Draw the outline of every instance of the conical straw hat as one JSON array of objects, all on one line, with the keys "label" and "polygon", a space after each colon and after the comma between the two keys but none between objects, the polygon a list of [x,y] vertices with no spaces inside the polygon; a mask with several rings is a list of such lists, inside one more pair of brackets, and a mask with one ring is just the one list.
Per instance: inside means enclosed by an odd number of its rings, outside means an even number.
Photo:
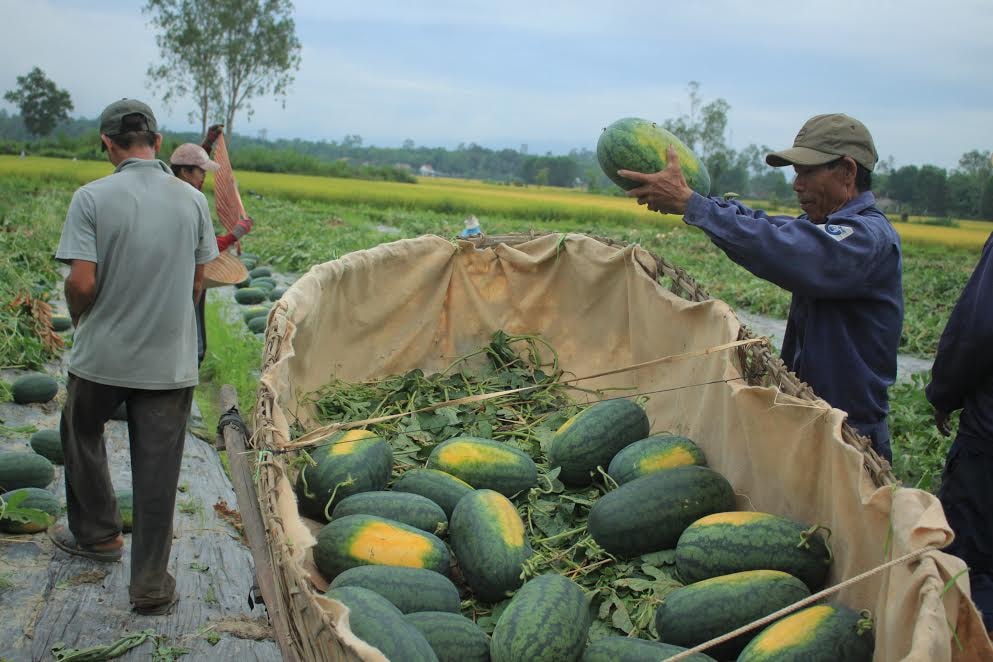
[{"label": "conical straw hat", "polygon": [[245,266],[238,258],[228,251],[223,251],[217,258],[205,264],[204,273],[205,288],[217,287],[235,284],[243,281],[248,278],[248,272]]}]

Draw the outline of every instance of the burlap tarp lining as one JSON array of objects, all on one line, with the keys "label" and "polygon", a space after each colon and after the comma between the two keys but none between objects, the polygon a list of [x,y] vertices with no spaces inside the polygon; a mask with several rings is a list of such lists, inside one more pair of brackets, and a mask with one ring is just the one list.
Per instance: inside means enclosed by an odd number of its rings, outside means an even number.
[{"label": "burlap tarp lining", "polygon": [[[563,368],[575,375],[593,374],[665,356],[707,349],[747,336],[730,307],[718,300],[687,301],[661,286],[659,276],[669,277],[675,291],[697,289],[685,273],[661,268],[666,262],[635,246],[618,247],[580,235],[547,235],[519,244],[498,243],[486,248],[430,236],[386,244],[316,266],[291,287],[270,313],[256,411],[255,447],[278,452],[260,468],[259,497],[269,536],[269,551],[281,592],[278,608],[291,615],[292,646],[302,659],[376,659],[348,633],[341,606],[314,592],[307,552],[315,539],[297,514],[282,447],[290,441],[290,423],[309,429],[319,424],[302,396],[335,377],[351,381],[374,379],[420,367],[428,374],[487,342],[494,331],[541,334],[557,351]],[[647,405],[653,432],[668,431],[689,436],[702,446],[712,467],[726,475],[739,495],[739,508],[771,512],[832,529],[832,584],[911,551],[949,543],[951,534],[938,501],[926,492],[893,486],[887,466],[843,423],[844,413],[827,406],[768,354],[751,348],[743,352],[728,351],[594,380],[592,388],[629,388],[631,393],[649,393]],[[968,577],[960,560],[941,552],[929,552],[918,560],[845,589],[836,599],[857,609],[870,608],[876,619],[876,660],[993,660],[993,650],[968,595]],[[953,643],[952,626],[962,648]]]}]

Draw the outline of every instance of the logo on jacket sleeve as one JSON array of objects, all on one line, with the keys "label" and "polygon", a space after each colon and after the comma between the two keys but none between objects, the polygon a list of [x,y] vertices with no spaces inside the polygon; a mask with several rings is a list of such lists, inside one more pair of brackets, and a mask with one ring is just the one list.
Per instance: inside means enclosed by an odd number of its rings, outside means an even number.
[{"label": "logo on jacket sleeve", "polygon": [[850,236],[854,233],[854,228],[850,226],[837,225],[826,223],[820,226],[823,230],[823,231],[836,241],[841,241]]}]

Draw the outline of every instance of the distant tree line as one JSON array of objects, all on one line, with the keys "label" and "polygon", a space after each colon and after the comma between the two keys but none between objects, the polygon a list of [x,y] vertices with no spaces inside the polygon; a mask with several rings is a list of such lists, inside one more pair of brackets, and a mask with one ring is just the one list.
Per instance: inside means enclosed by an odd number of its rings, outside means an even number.
[{"label": "distant tree line", "polygon": [[[508,185],[578,187],[606,194],[624,194],[601,171],[593,149],[578,149],[564,155],[532,155],[520,150],[486,148],[472,142],[453,149],[418,146],[410,138],[397,147],[365,146],[360,135],[348,134],[341,141],[269,140],[263,135],[254,137],[239,135],[231,137],[231,159],[236,169],[415,182],[414,176],[426,172],[441,176],[479,179]],[[881,161],[873,173],[873,189],[887,213],[923,215],[944,219],[959,218],[993,220],[993,166],[990,151],[974,150],[963,155],[957,167],[950,170],[931,165],[895,167],[891,158]],[[721,98],[705,104],[699,95],[699,83],[689,83],[689,112],[662,125],[682,139],[705,163],[712,177],[712,194],[736,193],[744,197],[789,205],[796,201],[789,181],[790,169],[774,169],[764,164],[768,147],[751,144],[738,152],[726,144],[729,104]],[[22,110],[17,116],[0,109],[0,153],[28,153],[47,156],[102,160],[96,120],[67,117],[72,105],[68,93],[57,88],[37,67],[28,76],[18,77],[18,87],[4,95]],[[200,133],[165,133],[163,156],[182,142],[201,142]]]}]

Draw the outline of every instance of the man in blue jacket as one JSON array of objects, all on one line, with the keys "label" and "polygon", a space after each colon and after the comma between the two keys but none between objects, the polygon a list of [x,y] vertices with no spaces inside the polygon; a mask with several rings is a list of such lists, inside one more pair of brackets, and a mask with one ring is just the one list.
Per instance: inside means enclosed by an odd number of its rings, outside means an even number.
[{"label": "man in blue jacket", "polygon": [[685,223],[701,228],[731,259],[753,273],[793,293],[782,350],[784,363],[831,405],[847,412],[849,424],[871,440],[876,452],[891,461],[887,389],[895,381],[898,349],[903,317],[901,241],[886,217],[874,206],[870,175],[878,159],[871,135],[862,123],[844,114],[817,115],[806,122],[797,135],[792,148],[767,155],[766,162],[773,167],[793,166],[796,174],[793,186],[804,214],[798,217],[772,216],[736,202],[697,194],[686,185],[674,148],[669,150],[667,168],[651,175],[621,169],[618,174],[643,184],[627,193],[654,211],[683,214]]},{"label": "man in blue jacket", "polygon": [[945,436],[950,436],[949,413],[962,409],[956,437],[949,451],[939,494],[948,521],[955,533],[955,540],[944,550],[962,558],[970,568],[970,580],[973,599],[982,613],[987,630],[993,632],[993,469],[993,313],[993,234],[985,245],[980,259],[951,314],[941,337],[926,394],[933,407],[937,429]]}]

